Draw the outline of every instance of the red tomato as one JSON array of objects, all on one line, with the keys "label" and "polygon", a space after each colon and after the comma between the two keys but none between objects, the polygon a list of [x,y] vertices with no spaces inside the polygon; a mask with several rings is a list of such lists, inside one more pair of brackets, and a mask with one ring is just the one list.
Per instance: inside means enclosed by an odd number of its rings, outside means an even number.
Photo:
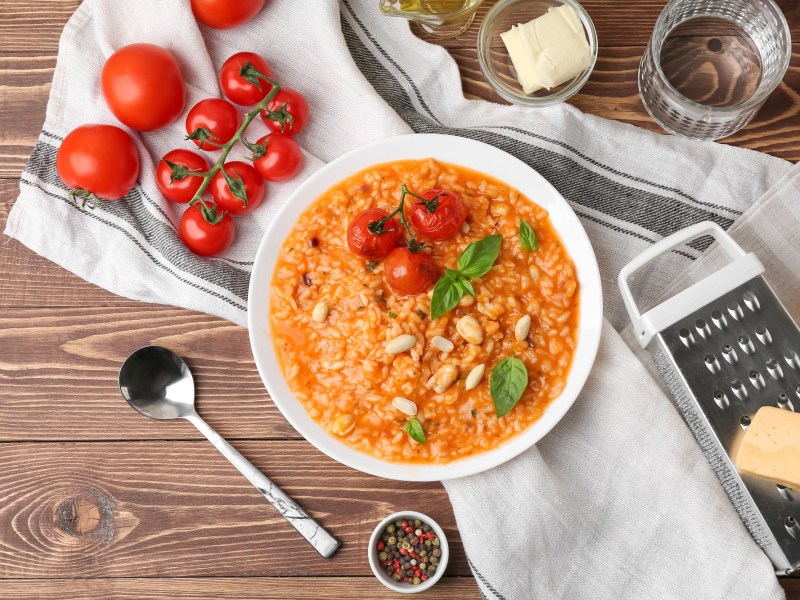
[{"label": "red tomato", "polygon": [[[220,82],[223,93],[227,98],[236,104],[246,106],[254,105],[260,102],[269,92],[272,85],[256,74],[253,69],[267,77],[272,78],[273,74],[269,64],[259,55],[249,52],[240,52],[227,59],[222,67],[220,75]],[[244,77],[258,81],[258,85]],[[251,67],[245,67],[248,62]]]},{"label": "red tomato", "polygon": [[77,191],[85,190],[105,200],[117,200],[123,198],[135,185],[139,175],[140,163],[138,151],[131,137],[123,130],[115,126],[98,124],[91,124],[78,127],[67,135],[59,148],[56,159],[56,167],[59,175],[66,185]]},{"label": "red tomato", "polygon": [[220,253],[229,247],[235,237],[235,226],[232,218],[228,213],[224,213],[221,219],[215,223],[211,223],[204,217],[198,203],[188,207],[181,218],[179,229],[180,238],[192,252],[201,256],[212,256]]},{"label": "red tomato", "polygon": [[265,155],[258,157],[253,156],[254,165],[259,174],[268,181],[281,182],[289,180],[299,172],[303,165],[303,156],[299,145],[291,137],[282,133],[276,132],[258,139],[257,144],[261,145],[266,143]]},{"label": "red tomato", "polygon": [[199,139],[192,139],[199,148],[209,151],[218,151],[220,145],[227,143],[237,132],[239,125],[239,118],[235,107],[225,100],[217,98],[209,98],[199,102],[189,111],[186,121],[186,132],[190,136],[201,128],[207,131],[199,134]]},{"label": "red tomato", "polygon": [[359,213],[349,225],[347,233],[348,246],[351,252],[366,260],[375,261],[385,258],[391,251],[397,247],[402,237],[401,226],[397,219],[392,218],[385,222],[383,228],[384,232],[379,234],[372,233],[369,229],[370,224],[378,221],[389,214],[382,209],[372,208]]},{"label": "red tomato", "polygon": [[414,295],[424,293],[434,285],[439,277],[439,270],[430,255],[423,251],[412,253],[406,246],[395,248],[387,257],[384,262],[385,279],[392,290],[399,295]]},{"label": "red tomato", "polygon": [[266,0],[191,0],[192,9],[196,19],[208,26],[220,29],[229,29],[243,24],[255,17],[265,4]]},{"label": "red tomato", "polygon": [[[222,209],[236,215],[250,213],[262,203],[265,195],[265,186],[263,181],[252,165],[241,161],[233,161],[224,164],[223,169],[232,181],[227,181],[221,169],[212,179],[209,188],[216,204]],[[246,205],[241,198],[234,195],[231,189],[231,184],[236,189],[241,189],[247,197]]]},{"label": "red tomato", "polygon": [[197,172],[206,172],[209,168],[208,162],[201,156],[188,150],[177,149],[169,152],[159,161],[156,171],[156,182],[163,195],[170,200],[179,203],[186,203],[191,200],[203,181],[202,177],[184,174],[180,177],[173,174],[173,169],[168,163],[176,165],[178,171],[187,170]]},{"label": "red tomato", "polygon": [[183,111],[185,104],[185,85],[178,62],[172,53],[156,44],[136,43],[121,48],[108,58],[102,70],[101,81],[103,95],[110,109],[116,118],[124,124],[137,130],[148,131],[161,128],[177,120]]},{"label": "red tomato", "polygon": [[466,209],[459,195],[450,191],[438,189],[430,189],[419,195],[427,200],[423,201],[412,197],[412,204],[410,212],[410,217],[413,224],[423,237],[433,240],[443,240],[451,238],[458,233],[466,217]]},{"label": "red tomato", "polygon": [[[292,136],[298,133],[304,129],[309,116],[309,109],[306,99],[298,92],[288,88],[282,88],[276,95],[267,105],[266,109],[261,114],[267,128],[274,132],[282,132]],[[270,113],[274,113],[275,118],[279,118],[280,109],[284,108],[291,115],[291,119],[285,118],[283,125],[277,120],[268,118]]]}]

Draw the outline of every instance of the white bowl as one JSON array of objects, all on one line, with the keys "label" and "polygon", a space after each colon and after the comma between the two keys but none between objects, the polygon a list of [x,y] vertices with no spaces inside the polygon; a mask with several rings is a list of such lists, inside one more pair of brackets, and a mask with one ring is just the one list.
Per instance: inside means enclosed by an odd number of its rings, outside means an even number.
[{"label": "white bowl", "polygon": [[[589,240],[579,220],[566,201],[542,176],[520,160],[490,145],[462,137],[432,134],[415,134],[394,137],[369,144],[348,153],[326,165],[300,185],[275,216],[263,238],[256,256],[249,287],[248,314],[249,337],[257,368],[274,403],[299,433],[320,450],[335,460],[360,471],[385,478],[409,481],[434,481],[463,477],[489,469],[510,460],[535,444],[556,425],[573,403],[585,383],[597,353],[602,325],[602,288],[597,262]],[[351,448],[322,429],[306,412],[301,402],[294,397],[282,374],[271,338],[269,289],[280,248],[302,212],[327,190],[344,179],[373,165],[394,161],[430,157],[487,174],[515,188],[548,211],[551,219],[576,267],[580,288],[579,339],[564,391],[547,408],[538,421],[495,449],[444,464],[416,464],[387,462]]]},{"label": "white bowl", "polygon": [[[449,559],[449,546],[444,532],[437,522],[428,516],[414,511],[401,511],[389,515],[376,526],[370,538],[368,550],[368,558],[371,569],[378,580],[389,589],[401,593],[410,594],[417,593],[427,590],[440,580],[446,569]],[[418,519],[424,523],[429,525],[440,540],[440,548],[442,553],[435,574],[427,580],[417,585],[395,581],[391,578],[379,567],[378,552],[376,546],[378,539],[385,528],[392,522],[403,519]]]}]

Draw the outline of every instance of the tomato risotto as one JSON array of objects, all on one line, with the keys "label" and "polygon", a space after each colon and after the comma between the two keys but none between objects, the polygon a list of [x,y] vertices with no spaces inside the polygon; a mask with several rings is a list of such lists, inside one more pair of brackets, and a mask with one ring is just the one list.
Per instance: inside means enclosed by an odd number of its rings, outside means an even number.
[{"label": "tomato risotto", "polygon": [[463,167],[427,159],[401,161],[373,166],[335,185],[305,210],[282,245],[271,284],[271,324],[276,353],[289,388],[323,429],[359,451],[393,462],[444,463],[495,448],[534,423],[564,388],[578,339],[579,290],[575,268],[549,218],[547,211],[502,182]]}]

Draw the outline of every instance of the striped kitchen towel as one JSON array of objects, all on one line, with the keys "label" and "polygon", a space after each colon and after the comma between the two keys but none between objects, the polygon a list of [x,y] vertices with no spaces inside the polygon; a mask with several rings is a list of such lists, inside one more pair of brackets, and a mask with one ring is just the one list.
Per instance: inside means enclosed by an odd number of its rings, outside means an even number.
[{"label": "striped kitchen towel", "polygon": [[[410,132],[445,133],[484,141],[515,155],[544,175],[572,205],[593,242],[603,276],[606,323],[597,367],[581,398],[562,423],[537,446],[502,468],[446,484],[481,593],[488,598],[614,598],[782,598],[782,593],[766,558],[749,537],[678,414],[618,333],[627,322],[615,285],[619,268],[655,241],[691,223],[709,219],[728,229],[777,179],[790,173],[790,163],[755,152],[663,136],[584,114],[568,105],[535,110],[464,99],[456,64],[445,50],[417,39],[404,21],[382,17],[374,0],[271,0],[255,21],[229,32],[197,27],[187,2],[84,0],[63,31],[44,127],[21,179],[20,195],[8,218],[5,233],[81,277],[125,297],[208,312],[245,325],[249,273],[261,237],[274,212],[304,178],[343,153],[374,140]],[[311,107],[311,125],[297,137],[307,156],[304,170],[293,182],[269,185],[266,203],[248,218],[237,220],[237,240],[222,257],[207,260],[194,256],[179,241],[175,231],[183,207],[161,199],[154,182],[155,161],[172,148],[184,146],[183,120],[157,132],[134,133],[142,158],[141,180],[124,201],[104,204],[84,213],[74,206],[55,170],[55,155],[66,133],[82,123],[116,123],[98,90],[103,60],[124,44],[143,41],[164,45],[178,57],[187,80],[187,109],[201,99],[219,94],[216,72],[233,52],[251,50],[266,56],[281,83],[304,93]],[[703,252],[697,244],[671,254],[636,282],[634,292],[647,305]]]}]

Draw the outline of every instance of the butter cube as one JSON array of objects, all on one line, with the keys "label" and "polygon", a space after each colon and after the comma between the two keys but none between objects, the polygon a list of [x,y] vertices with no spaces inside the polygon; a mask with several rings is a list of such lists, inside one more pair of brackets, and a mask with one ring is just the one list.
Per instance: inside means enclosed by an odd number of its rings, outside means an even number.
[{"label": "butter cube", "polygon": [[591,53],[583,25],[576,11],[571,6],[564,5],[550,8],[546,14],[527,23],[515,26],[501,35],[517,74],[518,79],[526,94],[530,94],[542,88],[551,89],[571,79],[586,69],[591,62]]},{"label": "butter cube", "polygon": [[768,479],[782,485],[800,490],[800,413],[768,406],[759,409],[744,435],[734,461],[740,473]]}]

